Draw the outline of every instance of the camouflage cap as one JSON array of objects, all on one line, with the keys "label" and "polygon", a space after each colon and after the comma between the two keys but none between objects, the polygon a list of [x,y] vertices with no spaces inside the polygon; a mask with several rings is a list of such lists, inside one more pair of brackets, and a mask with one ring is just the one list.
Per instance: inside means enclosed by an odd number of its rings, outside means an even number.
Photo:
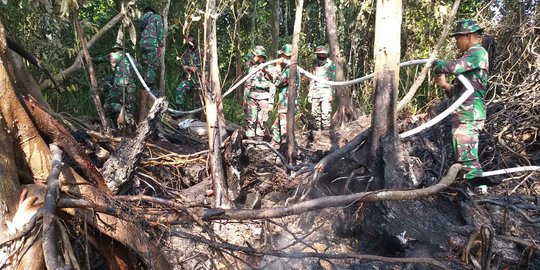
[{"label": "camouflage cap", "polygon": [[267,58],[266,51],[264,47],[259,45],[260,46],[256,46],[254,50],[251,52],[256,56],[262,56],[266,58]]},{"label": "camouflage cap", "polygon": [[290,44],[285,44],[279,52],[278,50],[278,55],[281,54],[283,54],[287,56],[292,56],[292,45]]},{"label": "camouflage cap", "polygon": [[473,19],[462,19],[457,22],[454,31],[449,37],[453,37],[460,34],[466,34],[478,32],[479,33],[483,32],[483,28]]},{"label": "camouflage cap", "polygon": [[327,50],[326,46],[320,45],[315,48],[315,54],[328,54],[328,48]]}]

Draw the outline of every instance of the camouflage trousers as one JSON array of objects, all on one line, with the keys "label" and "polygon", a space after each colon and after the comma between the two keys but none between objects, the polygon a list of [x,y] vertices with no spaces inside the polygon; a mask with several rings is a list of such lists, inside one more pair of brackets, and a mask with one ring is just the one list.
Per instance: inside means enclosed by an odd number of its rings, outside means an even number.
[{"label": "camouflage trousers", "polygon": [[199,108],[201,104],[198,89],[199,89],[199,85],[194,83],[192,80],[182,80],[176,89],[176,102],[180,110],[185,110],[186,103],[187,99],[187,95],[193,93],[193,103],[194,109]]},{"label": "camouflage trousers", "polygon": [[456,161],[463,164],[463,168],[466,172],[464,176],[465,179],[471,179],[475,177],[480,176],[483,172],[481,163],[479,161],[478,145],[479,141],[479,133],[483,128],[484,124],[484,120],[476,120],[471,121],[452,121],[452,134],[453,148]]},{"label": "camouflage trousers", "polygon": [[315,117],[315,121],[317,129],[325,130],[329,130],[331,127],[331,111],[332,109],[330,101],[330,97],[324,96],[322,97],[312,98],[312,102],[311,111],[312,115]]},{"label": "camouflage trousers", "polygon": [[[114,123],[117,119],[122,108],[124,106],[123,101],[123,97],[124,85],[114,85],[106,97],[106,101],[104,107],[105,112],[107,117],[110,121]],[[125,86],[126,87],[125,106],[125,113],[126,124],[134,126],[135,125],[135,121],[134,117],[135,113],[135,95],[136,87],[133,83]]]},{"label": "camouflage trousers", "polygon": [[157,74],[160,63],[160,59],[158,55],[158,47],[156,46],[141,47],[142,65],[143,70],[142,75],[144,80],[150,89],[153,94],[158,98],[160,94],[156,82],[157,78]]},{"label": "camouflage trousers", "polygon": [[272,141],[276,143],[282,143],[284,138],[285,138],[286,133],[287,119],[287,114],[286,112],[284,113],[278,113],[276,119],[273,124],[272,127]]},{"label": "camouflage trousers", "polygon": [[247,126],[246,133],[246,137],[252,138],[256,136],[261,138],[264,137],[264,122],[268,121],[269,103],[268,99],[254,99],[248,96],[247,100],[246,117]]}]

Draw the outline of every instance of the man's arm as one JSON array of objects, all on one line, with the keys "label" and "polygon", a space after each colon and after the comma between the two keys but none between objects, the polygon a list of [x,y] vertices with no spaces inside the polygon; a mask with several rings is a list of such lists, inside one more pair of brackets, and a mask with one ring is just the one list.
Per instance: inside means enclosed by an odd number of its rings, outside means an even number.
[{"label": "man's arm", "polygon": [[435,60],[433,67],[433,71],[437,74],[449,74],[458,75],[471,70],[478,69],[487,69],[488,65],[488,59],[487,52],[481,47],[473,47],[467,51],[459,58],[452,60]]}]

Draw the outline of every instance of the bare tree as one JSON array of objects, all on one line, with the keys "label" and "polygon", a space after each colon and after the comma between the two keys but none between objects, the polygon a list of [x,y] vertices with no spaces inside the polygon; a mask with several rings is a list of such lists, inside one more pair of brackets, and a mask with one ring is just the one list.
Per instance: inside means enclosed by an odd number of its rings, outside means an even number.
[{"label": "bare tree", "polygon": [[280,1],[278,0],[273,0],[272,2],[271,0],[272,6],[272,20],[271,24],[272,38],[272,55],[273,57],[277,56],[277,52],[279,49],[280,26],[280,20],[281,16],[280,7]]},{"label": "bare tree", "polygon": [[217,50],[216,23],[217,16],[216,7],[216,0],[208,0],[206,5],[205,26],[205,38],[206,44],[205,48],[204,65],[209,64],[210,76],[208,85],[206,84],[205,71],[205,67],[203,67],[202,78],[203,85],[208,131],[209,146],[210,164],[210,168],[216,207],[224,207],[226,208],[230,206],[230,202],[227,196],[226,187],[226,182],[224,170],[223,157],[221,147],[223,141],[224,131],[223,111],[221,103],[221,89],[219,77],[219,72]]},{"label": "bare tree", "polygon": [[287,152],[288,158],[291,163],[294,161],[296,153],[296,146],[294,128],[295,128],[294,121],[294,114],[296,105],[295,102],[297,94],[296,75],[297,71],[299,39],[300,36],[303,6],[303,0],[299,0],[296,7],[296,11],[293,35],[293,50],[291,60],[290,74],[289,81],[288,103],[287,114],[287,139],[288,143]]},{"label": "bare tree", "polygon": [[164,47],[162,54],[160,58],[160,63],[161,67],[160,72],[160,90],[161,96],[165,96],[165,84],[166,84],[165,80],[166,78],[165,73],[166,69],[165,62],[165,58],[167,43],[168,16],[170,4],[171,0],[168,0],[163,11],[163,24],[164,28],[163,39],[163,44],[164,42],[163,49]]},{"label": "bare tree", "polygon": [[[336,8],[335,4],[333,0],[324,0],[326,11],[326,23],[328,35],[330,59],[332,57],[336,65],[336,77],[337,81],[341,81],[345,80],[343,64],[343,59],[341,53],[338,35],[337,34]],[[344,123],[352,121],[358,117],[351,98],[351,87],[337,87],[337,95],[338,106],[332,120],[334,127],[338,128],[340,126]]]}]

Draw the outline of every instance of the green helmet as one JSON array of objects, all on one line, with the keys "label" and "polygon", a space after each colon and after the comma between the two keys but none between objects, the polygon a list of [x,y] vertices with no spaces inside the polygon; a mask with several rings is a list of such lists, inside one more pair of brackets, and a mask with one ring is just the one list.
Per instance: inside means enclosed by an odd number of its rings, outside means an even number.
[{"label": "green helmet", "polygon": [[114,46],[113,44],[112,51],[121,50],[122,50],[122,45],[118,44],[115,44]]},{"label": "green helmet", "polygon": [[292,56],[292,45],[290,44],[286,44],[284,45],[283,45],[282,49],[278,51],[278,55],[282,55],[281,54],[288,56]]},{"label": "green helmet", "polygon": [[253,51],[252,53],[256,56],[262,56],[266,58],[267,58],[266,51],[264,47],[259,45],[260,46],[256,46],[256,47]]},{"label": "green helmet", "polygon": [[317,46],[315,49],[315,54],[328,54],[328,48],[327,50],[326,46],[320,45],[321,46]]},{"label": "green helmet", "polygon": [[484,29],[473,19],[462,19],[464,20],[459,20],[456,24],[454,31],[449,37],[453,37],[460,34],[466,34],[478,32],[478,33],[482,33]]}]

